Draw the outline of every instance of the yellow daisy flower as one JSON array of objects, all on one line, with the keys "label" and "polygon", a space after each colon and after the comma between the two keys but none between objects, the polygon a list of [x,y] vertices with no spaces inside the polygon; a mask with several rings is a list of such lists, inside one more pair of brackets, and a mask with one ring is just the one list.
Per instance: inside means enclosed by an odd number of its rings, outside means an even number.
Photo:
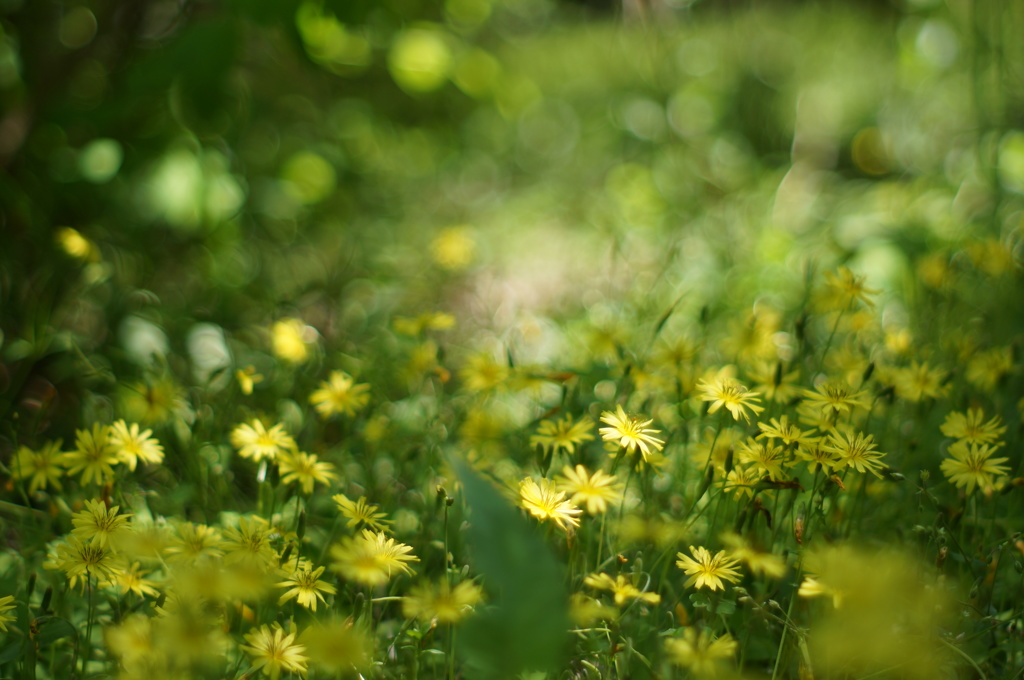
[{"label": "yellow daisy flower", "polygon": [[712,590],[724,589],[723,580],[735,583],[739,581],[740,573],[734,568],[739,564],[736,560],[728,556],[726,551],[720,551],[713,555],[704,547],[696,547],[690,546],[691,557],[677,552],[678,560],[675,564],[690,577],[684,582],[684,587],[689,587],[694,585],[698,588],[706,587]]},{"label": "yellow daisy flower", "polygon": [[571,495],[570,502],[577,505],[585,503],[588,514],[595,515],[606,511],[609,503],[614,503],[620,500],[622,493],[621,486],[616,478],[598,470],[591,475],[585,467],[577,464],[574,468],[567,466],[562,469],[562,476],[557,479],[557,489]]},{"label": "yellow daisy flower", "polygon": [[334,465],[328,462],[319,461],[317,455],[300,452],[295,452],[285,451],[278,460],[282,483],[289,484],[298,483],[304,494],[308,495],[312,494],[315,483],[330,485],[331,481],[337,478]]},{"label": "yellow daisy flower", "polygon": [[123,419],[116,422],[110,429],[109,441],[114,448],[120,461],[126,464],[133,472],[136,468],[139,460],[152,464],[158,464],[162,462],[164,457],[164,451],[162,446],[156,439],[151,437],[152,431],[148,429],[140,431],[140,426],[134,423],[129,426]]},{"label": "yellow daisy flower", "polygon": [[232,444],[243,458],[250,458],[256,462],[266,459],[274,460],[284,452],[298,449],[294,440],[287,432],[282,424],[276,424],[268,430],[260,420],[255,419],[247,423],[238,424],[231,433],[230,438]]},{"label": "yellow daisy flower", "polygon": [[530,445],[539,446],[548,454],[553,454],[561,450],[571,455],[575,453],[576,447],[587,441],[593,440],[594,436],[588,432],[595,425],[589,417],[585,416],[574,422],[571,415],[567,415],[556,421],[544,420],[540,423],[536,434],[530,437]]},{"label": "yellow daisy flower", "polygon": [[664,441],[653,436],[661,431],[646,427],[654,421],[652,419],[644,420],[639,417],[627,415],[621,405],[617,405],[615,412],[606,411],[602,413],[600,420],[610,426],[598,429],[604,441],[613,441],[630,453],[635,453],[639,448],[644,462],[649,462],[653,452],[658,452],[662,450]]},{"label": "yellow daisy flower", "polygon": [[63,441],[58,440],[49,442],[36,452],[26,447],[20,447],[11,464],[11,477],[15,480],[29,480],[28,493],[33,494],[39,490],[51,487],[57,491],[62,491],[60,480],[64,473],[65,456],[59,451]]},{"label": "yellow daisy flower", "polygon": [[520,505],[532,515],[540,520],[551,520],[564,531],[568,533],[571,529],[579,526],[578,516],[582,511],[565,498],[565,493],[557,490],[549,480],[542,479],[539,485],[531,478],[527,477],[521,481],[519,490],[520,500]]},{"label": "yellow daisy flower", "polygon": [[336,590],[334,586],[319,579],[326,567],[313,568],[307,563],[303,563],[295,570],[289,573],[285,581],[277,583],[275,587],[289,588],[278,600],[279,606],[294,598],[302,606],[315,612],[318,600],[326,604],[324,593],[335,594]]},{"label": "yellow daisy flower", "polygon": [[940,428],[943,435],[965,441],[966,443],[979,444],[993,443],[1006,431],[1006,427],[1001,424],[1001,418],[996,416],[985,422],[983,409],[971,408],[966,413],[952,412],[948,414]]},{"label": "yellow daisy flower", "polygon": [[274,680],[280,677],[282,671],[302,675],[306,674],[308,657],[304,656],[305,646],[295,642],[296,633],[292,632],[287,634],[279,624],[275,623],[271,626],[264,625],[245,635],[246,644],[239,647],[252,657],[253,670],[260,670]]},{"label": "yellow daisy flower", "polygon": [[746,387],[732,377],[722,376],[710,382],[699,380],[696,387],[701,393],[700,397],[701,401],[712,402],[708,410],[708,414],[713,414],[724,406],[737,422],[741,417],[745,422],[749,422],[748,409],[756,415],[765,409],[757,404],[759,393],[748,391]]},{"label": "yellow daisy flower", "polygon": [[1005,457],[991,458],[1000,445],[978,444],[959,441],[948,447],[949,458],[943,460],[940,466],[945,476],[958,488],[964,488],[969,496],[977,486],[984,492],[991,490],[994,484],[994,478],[1008,474],[1009,468],[1001,464],[1010,460]]},{"label": "yellow daisy flower", "polygon": [[403,598],[403,613],[406,618],[415,618],[426,621],[435,619],[441,623],[456,623],[472,612],[474,607],[481,602],[483,596],[482,589],[475,582],[466,580],[452,587],[445,580],[436,585],[424,583],[411,587],[408,597]]},{"label": "yellow daisy flower", "polygon": [[388,537],[382,532],[373,532],[365,528],[359,535],[345,538],[331,548],[330,553],[333,559],[331,568],[346,578],[368,586],[377,586],[386,584],[392,577],[396,571],[411,575],[413,571],[408,563],[420,561],[412,552],[411,547]]},{"label": "yellow daisy flower", "polygon": [[614,579],[606,573],[595,573],[585,577],[584,584],[594,589],[612,591],[616,606],[621,606],[628,600],[639,600],[651,604],[657,604],[661,602],[660,594],[642,591],[622,574],[617,575]]},{"label": "yellow daisy flower", "polygon": [[706,628],[699,631],[694,627],[686,627],[681,637],[666,639],[665,648],[672,663],[688,669],[693,676],[699,678],[716,677],[725,665],[723,662],[734,657],[738,647],[737,642],[727,633],[715,639]]}]

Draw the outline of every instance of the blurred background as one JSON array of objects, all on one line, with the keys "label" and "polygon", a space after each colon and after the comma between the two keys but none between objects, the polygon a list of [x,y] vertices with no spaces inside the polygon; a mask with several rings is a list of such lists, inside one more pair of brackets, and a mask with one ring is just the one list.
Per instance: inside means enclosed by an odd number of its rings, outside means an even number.
[{"label": "blurred background", "polygon": [[[50,404],[61,393],[64,413],[77,413],[79,394],[112,395],[119,381],[151,371],[156,357],[204,380],[215,369],[271,361],[251,352],[275,318],[297,318],[354,364],[360,347],[391,348],[397,341],[390,319],[441,309],[457,318],[452,352],[508,347],[518,362],[571,366],[576,345],[619,347],[639,321],[654,319],[676,301],[686,313],[793,308],[806,295],[808,275],[823,268],[847,263],[877,286],[913,301],[941,286],[959,257],[998,275],[1020,258],[1024,157],[1024,3],[961,0],[783,1],[613,0],[234,0],[0,0],[0,319],[3,397]],[[997,279],[952,295],[955,305],[987,328],[1024,315],[1014,282]],[[202,337],[228,337],[233,360],[202,355]],[[1001,300],[1000,313],[976,319],[979,298]]]}]

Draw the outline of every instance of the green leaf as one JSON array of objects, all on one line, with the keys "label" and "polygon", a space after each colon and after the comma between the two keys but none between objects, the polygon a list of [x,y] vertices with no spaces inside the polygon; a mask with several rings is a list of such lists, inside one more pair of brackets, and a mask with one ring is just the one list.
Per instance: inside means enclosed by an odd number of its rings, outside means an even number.
[{"label": "green leaf", "polygon": [[50,644],[60,639],[67,637],[73,637],[77,636],[77,630],[70,622],[65,619],[57,617],[41,617],[36,621],[42,621],[38,626],[39,632],[36,637],[37,643],[40,647]]},{"label": "green leaf", "polygon": [[459,650],[468,664],[475,669],[474,677],[511,678],[524,671],[548,671],[558,667],[566,649],[569,625],[567,592],[563,567],[536,531],[494,488],[461,460],[455,460],[454,465],[463,486],[470,515],[468,542],[476,571],[480,573],[489,596],[488,602],[475,617],[460,629]]},{"label": "green leaf", "polygon": [[0,650],[0,664],[5,664],[20,658],[22,651],[22,641],[17,641]]}]

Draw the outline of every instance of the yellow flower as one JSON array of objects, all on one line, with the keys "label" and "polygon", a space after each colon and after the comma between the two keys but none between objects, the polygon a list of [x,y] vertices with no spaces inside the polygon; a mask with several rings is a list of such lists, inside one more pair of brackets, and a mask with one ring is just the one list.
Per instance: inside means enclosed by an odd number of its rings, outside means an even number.
[{"label": "yellow flower", "polygon": [[943,384],[948,376],[948,372],[939,368],[932,368],[926,363],[920,363],[914,360],[910,367],[896,369],[894,379],[896,394],[907,401],[917,402],[927,399],[935,399],[945,394],[948,390],[948,385]]},{"label": "yellow flower", "polygon": [[603,573],[595,573],[585,577],[584,584],[598,590],[607,590],[613,593],[615,604],[620,607],[628,600],[640,600],[647,603],[654,604],[660,603],[660,595],[640,590],[622,574],[617,575],[613,580],[610,575]]},{"label": "yellow flower", "polygon": [[445,581],[441,581],[436,587],[428,583],[423,583],[411,588],[408,596],[403,599],[403,613],[406,618],[416,618],[426,621],[434,619],[442,623],[455,623],[463,619],[482,599],[482,589],[473,581],[462,581],[453,588]]},{"label": "yellow flower", "polygon": [[677,553],[678,560],[675,564],[690,577],[684,582],[684,587],[689,587],[695,584],[697,588],[709,587],[712,591],[720,589],[724,590],[723,580],[735,583],[739,581],[741,575],[735,568],[738,564],[736,560],[728,556],[726,551],[720,551],[713,556],[706,548],[689,546],[692,558],[681,553]]},{"label": "yellow flower", "polygon": [[25,446],[20,447],[11,465],[11,477],[15,480],[22,480],[29,479],[28,494],[32,494],[41,489],[52,487],[57,491],[62,491],[60,480],[64,473],[64,466],[65,456],[59,451],[63,441],[58,440],[46,443],[39,451],[33,451]]},{"label": "yellow flower", "polygon": [[187,414],[189,410],[181,389],[169,378],[160,378],[149,382],[128,385],[121,392],[121,410],[128,418],[145,424],[158,425],[168,422],[175,415]]},{"label": "yellow flower", "polygon": [[663,449],[664,441],[653,436],[661,431],[646,427],[654,421],[652,419],[644,420],[635,416],[627,416],[621,405],[616,405],[616,412],[604,411],[601,416],[601,422],[606,423],[609,427],[600,428],[599,432],[604,440],[617,442],[619,446],[634,454],[639,448],[644,462],[648,462],[652,455],[652,450],[657,453]]},{"label": "yellow flower", "polygon": [[824,308],[840,311],[845,311],[849,309],[858,301],[868,307],[873,307],[874,303],[869,296],[878,294],[880,290],[868,288],[865,284],[865,277],[858,276],[845,266],[840,266],[836,272],[825,272],[826,286],[822,301]]},{"label": "yellow flower", "polygon": [[819,465],[825,470],[832,470],[836,469],[839,461],[837,455],[819,440],[815,440],[807,445],[798,447],[795,453],[797,457],[806,462],[811,472],[815,472]]},{"label": "yellow flower", "polygon": [[164,451],[162,446],[156,439],[151,437],[152,431],[148,429],[140,432],[140,426],[136,424],[128,425],[123,419],[116,422],[110,429],[109,442],[114,447],[117,456],[120,461],[128,465],[129,469],[134,471],[139,460],[152,464],[158,464],[162,462],[164,457]]},{"label": "yellow flower", "polygon": [[131,591],[140,597],[148,595],[157,597],[158,593],[153,582],[144,578],[146,574],[141,572],[139,562],[133,562],[124,567],[114,567],[112,576],[99,585],[117,589],[124,595]]},{"label": "yellow flower", "polygon": [[387,513],[378,512],[378,506],[367,503],[367,499],[364,496],[353,502],[345,494],[337,494],[332,497],[341,513],[347,520],[347,527],[361,529],[365,527],[378,531],[386,531],[390,522],[386,519]]},{"label": "yellow flower", "polygon": [[299,639],[306,646],[310,661],[332,675],[353,671],[358,671],[369,668],[372,662],[371,656],[372,642],[364,632],[354,626],[351,621],[335,617],[324,621],[319,618],[314,620],[313,624],[302,632]]},{"label": "yellow flower", "polygon": [[747,464],[752,464],[755,468],[770,476],[774,482],[785,478],[782,468],[785,463],[784,449],[780,446],[774,444],[770,441],[757,441],[751,437],[746,442],[741,444],[738,452],[740,461]]},{"label": "yellow flower", "polygon": [[540,446],[546,453],[553,454],[561,450],[571,455],[575,453],[576,447],[587,441],[593,440],[594,436],[588,432],[595,425],[587,415],[575,422],[570,414],[557,421],[547,420],[541,421],[536,434],[531,436],[530,441],[531,446]]},{"label": "yellow flower", "polygon": [[967,443],[978,444],[993,443],[1006,431],[1006,427],[1001,425],[1001,420],[1000,416],[995,416],[987,422],[984,422],[984,413],[982,409],[972,409],[968,410],[966,414],[959,412],[952,412],[947,415],[940,429],[945,436],[962,440]]},{"label": "yellow flower", "polygon": [[344,415],[353,416],[368,404],[370,395],[368,394],[370,386],[364,383],[356,384],[353,378],[342,370],[331,371],[328,381],[321,381],[319,389],[311,394],[309,399],[323,419],[336,415]]},{"label": "yellow flower", "polygon": [[463,269],[474,260],[476,243],[472,236],[472,230],[467,226],[453,226],[441,230],[431,243],[430,248],[433,259],[443,270],[456,271]]},{"label": "yellow flower", "polygon": [[316,455],[302,452],[284,452],[278,460],[282,483],[290,484],[298,482],[304,494],[308,495],[312,494],[316,482],[328,485],[338,476],[334,473],[334,464],[319,461]]},{"label": "yellow flower", "polygon": [[254,568],[258,570],[267,571],[276,567],[278,563],[278,554],[271,544],[271,529],[264,519],[257,517],[240,517],[238,528],[228,528],[225,532],[225,539],[222,544],[225,555],[225,564],[238,564],[244,568]]},{"label": "yellow flower", "polygon": [[768,401],[785,404],[789,402],[800,393],[800,389],[795,384],[799,377],[799,371],[785,372],[781,362],[758,361],[746,373],[753,384],[753,388],[756,393],[763,394]]},{"label": "yellow flower", "polygon": [[0,598],[0,631],[7,632],[7,628],[6,624],[12,621],[16,620],[16,618],[9,615],[7,612],[15,608],[16,605],[14,596],[9,595]]},{"label": "yellow flower", "polygon": [[319,579],[326,567],[321,567],[314,569],[308,564],[301,564],[299,568],[289,574],[286,580],[276,584],[276,587],[289,588],[278,600],[279,605],[283,604],[294,597],[300,605],[315,612],[317,608],[317,600],[326,603],[323,593],[335,594],[336,590],[334,586]]},{"label": "yellow flower", "polygon": [[271,330],[272,338],[272,348],[275,356],[293,364],[300,364],[307,360],[309,353],[309,346],[315,336],[315,331],[298,319],[288,318],[274,323]]},{"label": "yellow flower", "polygon": [[387,537],[383,532],[374,532],[365,528],[358,536],[345,538],[331,548],[332,563],[331,568],[346,578],[368,586],[386,585],[396,571],[411,575],[413,571],[408,563],[420,560],[411,553],[411,547]]},{"label": "yellow flower", "polygon": [[887,454],[875,450],[873,435],[865,435],[859,432],[850,431],[843,433],[834,433],[830,435],[829,443],[823,446],[824,449],[836,455],[837,459],[833,466],[836,470],[846,467],[851,467],[860,472],[869,471],[877,477],[881,477],[878,469],[883,467],[879,460]]},{"label": "yellow flower", "polygon": [[723,490],[727,493],[731,492],[734,493],[734,498],[738,499],[744,496],[749,498],[753,498],[753,488],[763,477],[757,473],[755,466],[748,467],[736,466],[727,475],[726,479],[723,484]]},{"label": "yellow flower", "polygon": [[167,549],[168,561],[192,565],[202,560],[216,560],[224,555],[221,545],[223,541],[221,534],[217,528],[204,525],[196,525],[189,522],[183,522],[176,525],[176,534],[171,540],[171,544]]},{"label": "yellow flower", "polygon": [[776,578],[781,578],[787,571],[786,562],[782,557],[756,549],[742,537],[735,533],[727,532],[720,537],[729,548],[732,557],[745,563],[752,573],[761,573]]},{"label": "yellow flower", "polygon": [[1009,372],[1013,366],[1012,347],[998,347],[985,351],[975,352],[967,364],[966,375],[967,380],[983,392],[991,392],[1003,376]]},{"label": "yellow flower", "polygon": [[107,545],[91,542],[84,542],[73,535],[69,535],[55,546],[54,551],[44,565],[47,569],[63,570],[68,578],[70,587],[74,588],[77,584],[79,579],[86,581],[93,576],[99,579],[109,579],[114,573],[115,566],[112,552]]},{"label": "yellow flower", "polygon": [[806,432],[802,431],[793,423],[789,422],[788,416],[782,415],[778,421],[774,418],[770,419],[770,425],[758,421],[758,426],[760,430],[757,439],[766,438],[779,439],[787,446],[794,443],[805,445],[815,442],[817,438],[809,436],[815,431],[812,429]]},{"label": "yellow flower", "polygon": [[564,531],[569,532],[571,528],[579,527],[578,516],[582,511],[565,498],[565,493],[557,490],[549,480],[542,479],[540,485],[531,478],[527,477],[519,483],[520,505],[532,515],[540,520],[551,520]]},{"label": "yellow flower", "polygon": [[297,449],[295,442],[287,432],[282,424],[276,424],[268,430],[260,420],[255,419],[248,423],[242,423],[235,427],[230,436],[231,443],[243,458],[250,458],[256,462],[266,459],[274,460],[283,452]]},{"label": "yellow flower", "polygon": [[304,656],[305,646],[295,642],[296,633],[287,634],[279,624],[274,622],[273,626],[263,625],[259,628],[245,635],[246,644],[239,647],[253,658],[253,670],[260,670],[274,680],[278,678],[282,671],[304,675],[306,674],[308,657]]},{"label": "yellow flower", "polygon": [[715,677],[724,667],[723,661],[734,657],[737,649],[737,642],[727,633],[718,638],[713,638],[708,630],[699,631],[693,627],[686,627],[682,637],[666,639],[665,646],[670,660],[677,665],[685,667],[697,678]]},{"label": "yellow flower", "polygon": [[113,466],[120,463],[116,450],[109,439],[110,427],[98,424],[93,425],[92,430],[76,430],[76,447],[74,451],[63,454],[63,460],[68,469],[68,474],[72,475],[82,472],[81,482],[84,486],[94,480],[98,485],[107,482],[113,477]]},{"label": "yellow flower", "polygon": [[850,413],[851,409],[858,408],[868,409],[869,405],[865,399],[868,394],[864,391],[855,391],[845,382],[838,380],[829,380],[816,385],[815,391],[805,390],[803,392],[805,398],[803,403],[810,407],[819,408],[823,416],[827,416],[833,419],[841,412]]},{"label": "yellow flower", "polygon": [[696,386],[701,393],[701,401],[712,402],[708,410],[708,414],[713,414],[724,406],[737,421],[742,417],[745,422],[749,422],[748,409],[755,414],[761,413],[765,409],[755,403],[759,394],[755,392],[748,391],[746,387],[731,377],[724,376],[717,378],[711,382],[700,380]]},{"label": "yellow flower", "polygon": [[90,541],[101,546],[109,546],[111,537],[128,530],[128,520],[131,516],[130,514],[118,515],[119,505],[108,509],[104,502],[99,500],[86,500],[84,510],[72,515],[72,523],[74,527],[72,534],[79,539],[85,541]]},{"label": "yellow flower", "polygon": [[578,505],[585,502],[587,512],[592,515],[600,514],[606,511],[609,503],[617,502],[621,497],[622,492],[621,487],[616,478],[598,470],[591,475],[585,467],[577,464],[574,468],[567,466],[562,469],[562,476],[558,480],[558,489],[572,495],[570,499],[571,503]]},{"label": "yellow flower", "polygon": [[986,494],[994,487],[994,477],[1006,475],[1010,469],[1002,464],[1008,461],[1007,457],[991,458],[1001,444],[994,445],[969,443],[962,440],[949,446],[948,451],[950,457],[942,461],[940,467],[945,476],[958,488],[966,488],[966,493],[971,494],[977,485]]},{"label": "yellow flower", "polygon": [[468,358],[467,362],[460,371],[460,376],[466,388],[473,392],[481,392],[501,386],[509,377],[509,369],[507,365],[497,362],[490,352],[482,352]]},{"label": "yellow flower", "polygon": [[236,370],[235,375],[237,381],[241,392],[245,395],[250,395],[253,393],[255,384],[262,382],[263,376],[257,372],[254,366],[250,365],[243,369]]}]

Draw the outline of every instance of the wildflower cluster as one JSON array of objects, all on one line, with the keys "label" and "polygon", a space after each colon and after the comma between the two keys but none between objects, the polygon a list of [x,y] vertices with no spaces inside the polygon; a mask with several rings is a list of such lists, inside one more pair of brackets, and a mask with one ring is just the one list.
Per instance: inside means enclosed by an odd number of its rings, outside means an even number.
[{"label": "wildflower cluster", "polygon": [[[795,21],[781,36],[764,13],[703,19],[699,2],[629,3],[638,12],[687,12],[687,21],[570,30],[560,2],[449,0],[443,3],[220,3],[214,18],[179,3],[141,3],[138,13],[100,13],[86,0],[43,12],[8,2],[0,32],[0,93],[14,97],[0,134],[0,529],[0,678],[100,680],[403,678],[935,678],[1024,676],[1024,544],[1022,250],[1024,239],[1024,131],[985,86],[1004,83],[1017,46],[1004,37],[987,72],[985,31],[1011,36],[1024,15],[979,2],[966,29],[946,2],[891,3],[900,40],[878,40],[877,21]],[[119,83],[145,83],[129,106],[106,107]],[[921,98],[947,83],[975,85],[964,97]],[[286,97],[258,77],[268,68],[286,77]],[[179,55],[210,67],[183,69],[164,87]],[[890,62],[898,78],[862,78]]]}]

